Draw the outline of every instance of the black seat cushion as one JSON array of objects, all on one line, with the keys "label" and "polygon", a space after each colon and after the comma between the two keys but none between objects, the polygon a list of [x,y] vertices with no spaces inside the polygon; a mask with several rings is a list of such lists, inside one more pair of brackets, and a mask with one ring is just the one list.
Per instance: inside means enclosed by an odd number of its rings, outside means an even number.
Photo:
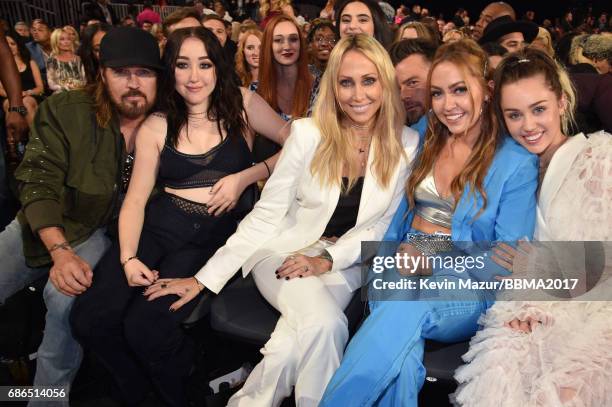
[{"label": "black seat cushion", "polygon": [[462,342],[451,344],[447,344],[431,341],[427,341],[425,346],[424,361],[427,376],[450,382],[454,382],[454,373],[456,369],[464,363],[460,357],[467,352],[469,347],[469,341]]},{"label": "black seat cushion", "polygon": [[[240,340],[258,345],[262,345],[269,339],[279,317],[280,313],[266,301],[259,292],[250,273],[246,278],[239,278],[224,288],[211,304],[211,327],[217,332],[228,335]],[[345,310],[349,324],[349,332],[353,333],[363,317],[364,303],[361,302],[359,291],[356,291],[351,301]]]},{"label": "black seat cushion", "polygon": [[280,313],[266,301],[259,292],[250,273],[246,278],[238,278],[223,289],[211,303],[211,326],[215,331],[232,336],[247,342],[255,344],[263,344],[269,339],[279,317]]}]

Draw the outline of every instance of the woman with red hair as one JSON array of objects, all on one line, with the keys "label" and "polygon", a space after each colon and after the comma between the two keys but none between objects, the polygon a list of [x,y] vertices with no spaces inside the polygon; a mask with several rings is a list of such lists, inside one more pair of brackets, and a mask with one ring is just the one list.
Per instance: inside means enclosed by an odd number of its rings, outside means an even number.
[{"label": "woman with red hair", "polygon": [[[271,18],[264,31],[261,49],[257,93],[286,121],[307,116],[312,99],[313,88],[318,88],[318,79],[311,75],[308,68],[308,54],[306,44],[298,25],[294,18],[286,15],[279,15]],[[257,161],[268,158],[281,148],[271,142],[259,138],[254,151]]]}]

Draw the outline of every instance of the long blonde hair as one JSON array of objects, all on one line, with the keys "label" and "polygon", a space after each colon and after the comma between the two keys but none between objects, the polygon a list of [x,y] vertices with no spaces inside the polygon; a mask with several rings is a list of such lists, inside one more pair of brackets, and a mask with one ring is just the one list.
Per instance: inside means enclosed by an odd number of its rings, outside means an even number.
[{"label": "long blonde hair", "polygon": [[[60,54],[59,44],[61,35],[64,34],[71,36],[67,29],[61,28],[56,28],[51,34],[50,39],[50,43],[52,50],[52,56],[56,56]],[[72,52],[74,53],[76,49],[75,41],[71,41],[72,45]]]},{"label": "long blonde hair", "polygon": [[386,50],[373,38],[363,33],[341,39],[332,51],[320,84],[320,92],[315,104],[312,117],[321,134],[321,140],[310,166],[310,171],[322,185],[342,185],[341,180],[344,165],[348,167],[348,191],[355,184],[360,172],[359,165],[350,160],[352,149],[350,129],[343,124],[345,115],[338,101],[338,77],[343,58],[348,51],[358,51],[367,58],[377,67],[380,82],[383,89],[383,95],[381,107],[377,113],[373,127],[372,142],[375,153],[372,165],[372,169],[378,184],[384,188],[389,187],[392,175],[404,154],[401,139],[405,117],[405,112],[395,80],[395,71]]},{"label": "long blonde hair", "polygon": [[[465,187],[470,186],[471,194],[479,193],[483,199],[483,206],[479,210],[479,214],[486,208],[487,199],[483,186],[485,177],[501,140],[499,129],[499,123],[495,114],[493,104],[485,101],[482,107],[478,137],[471,154],[460,174],[453,179],[450,185],[456,208]],[[444,62],[450,62],[461,70],[465,79],[469,76],[476,80],[484,95],[490,95],[487,80],[492,73],[487,61],[487,55],[477,43],[470,39],[464,39],[442,45],[436,52],[428,77],[426,88],[430,89],[432,72],[440,64]],[[428,119],[428,125],[423,146],[407,182],[406,187],[407,198],[411,208],[415,205],[414,195],[416,187],[431,171],[450,134],[448,129],[432,112]],[[472,107],[475,112],[479,110],[472,97]],[[469,94],[473,96],[473,91],[466,82]],[[426,101],[431,108],[431,94]]]}]

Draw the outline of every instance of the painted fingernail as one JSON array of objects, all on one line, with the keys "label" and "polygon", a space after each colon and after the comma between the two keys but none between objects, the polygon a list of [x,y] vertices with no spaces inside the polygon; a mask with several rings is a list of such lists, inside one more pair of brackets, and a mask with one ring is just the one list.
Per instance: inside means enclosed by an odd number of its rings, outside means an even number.
[{"label": "painted fingernail", "polygon": [[280,276],[278,275],[277,274],[276,279],[280,279]]},{"label": "painted fingernail", "polygon": [[299,274],[299,278],[302,278],[304,276],[300,275]]},{"label": "painted fingernail", "polygon": [[289,280],[290,279],[287,275],[287,277],[285,277],[285,280]]},{"label": "painted fingernail", "polygon": [[276,269],[275,274],[278,274],[280,272],[277,270]]}]

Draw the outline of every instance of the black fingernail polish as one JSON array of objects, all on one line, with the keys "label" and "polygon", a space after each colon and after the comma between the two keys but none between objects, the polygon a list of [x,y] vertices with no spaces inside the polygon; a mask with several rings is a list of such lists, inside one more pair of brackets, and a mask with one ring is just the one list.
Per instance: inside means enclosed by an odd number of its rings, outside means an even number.
[{"label": "black fingernail polish", "polygon": [[276,279],[280,279],[280,276],[278,275],[277,274]]},{"label": "black fingernail polish", "polygon": [[299,274],[299,278],[302,278],[304,276],[300,275]]},{"label": "black fingernail polish", "polygon": [[289,277],[285,277],[285,280],[289,280],[290,278]]},{"label": "black fingernail polish", "polygon": [[275,274],[278,274],[280,272],[277,270],[276,269]]}]

